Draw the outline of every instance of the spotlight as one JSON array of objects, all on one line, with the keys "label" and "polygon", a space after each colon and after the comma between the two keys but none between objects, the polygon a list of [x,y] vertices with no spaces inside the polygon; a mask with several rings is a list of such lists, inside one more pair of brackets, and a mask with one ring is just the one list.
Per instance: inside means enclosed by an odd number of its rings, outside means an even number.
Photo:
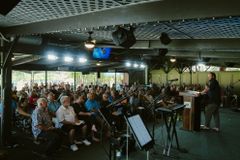
[{"label": "spotlight", "polygon": [[66,56],[65,58],[64,56],[64,61],[67,62],[72,62],[73,60],[73,58],[68,56]]},{"label": "spotlight", "polygon": [[125,66],[127,67],[131,67],[131,63],[130,62],[126,62]]},{"label": "spotlight", "polygon": [[58,57],[52,54],[50,54],[47,56],[48,60],[54,61],[58,59]]},{"label": "spotlight", "polygon": [[167,45],[171,42],[171,40],[167,33],[163,32],[160,37],[160,40],[162,44]]},{"label": "spotlight", "polygon": [[79,60],[80,63],[86,63],[87,61],[87,59],[83,57],[80,57]]},{"label": "spotlight", "polygon": [[133,66],[134,68],[138,68],[139,66],[136,62]]},{"label": "spotlight", "polygon": [[96,63],[97,66],[100,66],[102,64],[100,63]]},{"label": "spotlight", "polygon": [[147,66],[144,64],[140,64],[140,68],[145,68]]},{"label": "spotlight", "polygon": [[85,47],[89,49],[91,49],[95,47],[95,44],[91,36],[93,33],[91,30],[89,33],[88,31],[89,36],[86,42],[85,43]]},{"label": "spotlight", "polygon": [[176,63],[176,59],[177,58],[174,57],[170,58],[170,62],[174,63],[175,61]]},{"label": "spotlight", "polygon": [[14,61],[15,59],[15,57],[12,57],[11,60]]}]

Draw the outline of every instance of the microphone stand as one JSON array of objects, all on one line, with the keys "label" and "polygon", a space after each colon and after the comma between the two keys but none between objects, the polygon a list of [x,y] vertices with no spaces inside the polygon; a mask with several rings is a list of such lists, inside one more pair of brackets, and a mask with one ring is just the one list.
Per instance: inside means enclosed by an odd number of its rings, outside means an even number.
[{"label": "microphone stand", "polygon": [[[108,156],[109,160],[116,160],[116,148],[117,140],[115,139],[116,133],[115,135],[116,131],[116,127],[115,122],[113,122],[110,124],[109,122],[103,114],[99,108],[98,111],[100,115],[103,119],[104,121],[111,130],[111,134],[109,148],[109,153],[107,153],[106,149],[103,147],[105,151]],[[104,107],[107,109],[108,109],[113,106],[128,98],[130,95],[126,96],[125,96],[117,100],[106,106]],[[102,127],[102,133],[103,131],[103,125]],[[104,140],[101,137],[102,141]]]},{"label": "microphone stand", "polygon": [[[153,119],[154,117],[153,121],[152,130],[152,134],[154,145],[155,143],[155,132],[156,118],[155,110],[156,106],[156,101],[163,98],[163,96],[161,95],[157,96],[153,101],[153,102],[150,103],[147,107],[147,108],[151,109],[151,110],[153,113]],[[155,150],[154,151],[153,154],[155,154],[156,156],[157,152]],[[153,148],[154,149],[154,146]]]}]

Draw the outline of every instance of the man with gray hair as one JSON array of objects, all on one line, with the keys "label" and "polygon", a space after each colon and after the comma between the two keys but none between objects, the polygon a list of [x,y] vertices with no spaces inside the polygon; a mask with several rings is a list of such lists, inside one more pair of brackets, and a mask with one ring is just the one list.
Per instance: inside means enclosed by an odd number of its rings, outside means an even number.
[{"label": "man with gray hair", "polygon": [[[84,123],[84,121],[80,121],[77,117],[72,106],[70,106],[70,98],[67,96],[62,96],[60,100],[61,104],[61,105],[57,111],[56,113],[57,121],[56,127],[59,128],[61,128],[64,132],[68,133],[69,137],[70,145],[70,149],[73,151],[77,151],[78,149],[77,145],[75,144],[79,144],[83,143],[88,146],[91,144],[86,138],[87,128],[87,127]],[[82,134],[82,141],[77,141],[75,138],[75,132],[77,132],[81,130]]]},{"label": "man with gray hair", "polygon": [[58,128],[53,127],[53,123],[52,123],[50,115],[48,114],[47,107],[47,100],[44,98],[39,98],[37,101],[37,106],[33,112],[32,115],[32,132],[35,138],[36,139],[40,137],[47,139],[47,144],[45,148],[45,156],[52,156],[52,155],[56,150],[60,148],[61,144],[61,137],[62,133],[61,130],[57,129]]}]

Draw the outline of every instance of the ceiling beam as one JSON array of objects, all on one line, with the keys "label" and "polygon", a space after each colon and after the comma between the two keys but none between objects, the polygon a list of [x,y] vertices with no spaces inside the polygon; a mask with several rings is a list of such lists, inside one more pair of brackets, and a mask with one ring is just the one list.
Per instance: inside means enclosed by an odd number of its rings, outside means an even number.
[{"label": "ceiling beam", "polygon": [[172,40],[172,41],[169,45],[165,45],[161,43],[162,42],[156,40],[154,41],[137,41],[137,43],[130,48],[132,49],[148,49],[165,48],[169,50],[173,50],[186,51],[238,51],[236,52],[240,51],[240,39],[193,39],[195,40],[189,39],[174,39],[176,40]]},{"label": "ceiling beam", "polygon": [[37,55],[31,55],[33,56],[26,57],[19,59],[13,61],[12,64],[13,66],[18,65],[19,65],[32,62],[36,61],[41,59],[41,57]]},{"label": "ceiling beam", "polygon": [[239,5],[238,1],[234,0],[228,0],[228,2],[216,0],[206,1],[181,0],[181,4],[178,0],[165,0],[163,1],[157,1],[146,3],[115,8],[74,16],[52,20],[44,21],[33,23],[15,26],[3,28],[1,30],[4,34],[11,35],[19,35],[40,34],[54,32],[60,32],[68,30],[89,28],[97,27],[102,26],[117,25],[146,22],[175,20],[190,19],[204,18],[215,17],[238,16],[240,15]]},{"label": "ceiling beam", "polygon": [[240,58],[240,51],[238,52],[218,52],[214,51],[210,52],[180,52],[171,51],[167,53],[166,56],[172,57],[189,58],[199,58],[197,59],[206,58],[213,58],[225,60],[236,59],[238,62]]},{"label": "ceiling beam", "polygon": [[[229,54],[234,52],[236,53],[240,53],[240,39],[200,39],[196,40],[196,39],[192,40],[188,39],[175,39],[177,40],[172,40],[172,42],[168,45],[163,45],[160,41],[156,40],[148,41],[138,41],[128,50],[125,49],[121,47],[116,46],[102,45],[96,46],[99,47],[106,47],[115,48],[113,49],[113,53],[114,55],[123,54],[123,55],[130,54],[143,55],[147,56],[147,54],[152,55],[156,52],[157,55],[158,50],[161,49],[165,48],[169,50],[170,51],[176,51],[181,53],[188,52],[195,52],[195,54],[197,54],[204,51],[207,52],[228,52]],[[64,51],[68,51],[77,54],[91,55],[91,52],[87,51],[85,48],[73,49],[72,51],[71,46],[67,49],[63,47],[47,46],[41,46],[26,44],[17,44],[13,52],[16,53],[30,54],[39,55],[46,54],[43,52],[49,48],[49,49],[53,50],[54,49],[61,57],[64,53]],[[4,48],[0,48],[0,51],[3,51]]]}]

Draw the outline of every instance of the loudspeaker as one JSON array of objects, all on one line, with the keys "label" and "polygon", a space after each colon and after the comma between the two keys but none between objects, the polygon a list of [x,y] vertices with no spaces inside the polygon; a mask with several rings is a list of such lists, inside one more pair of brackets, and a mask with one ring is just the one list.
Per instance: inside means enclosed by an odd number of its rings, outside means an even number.
[{"label": "loudspeaker", "polygon": [[100,72],[97,72],[97,78],[101,78]]},{"label": "loudspeaker", "polygon": [[118,46],[121,46],[125,48],[129,48],[135,44],[136,43],[136,39],[134,35],[134,28],[130,27],[130,30],[128,30],[124,29],[126,28],[118,27],[118,29],[112,33],[113,42]]},{"label": "loudspeaker", "polygon": [[171,42],[171,40],[167,33],[163,32],[160,37],[160,40],[162,44],[167,45]]},{"label": "loudspeaker", "polygon": [[0,0],[0,14],[5,15],[6,15],[22,0]]}]

